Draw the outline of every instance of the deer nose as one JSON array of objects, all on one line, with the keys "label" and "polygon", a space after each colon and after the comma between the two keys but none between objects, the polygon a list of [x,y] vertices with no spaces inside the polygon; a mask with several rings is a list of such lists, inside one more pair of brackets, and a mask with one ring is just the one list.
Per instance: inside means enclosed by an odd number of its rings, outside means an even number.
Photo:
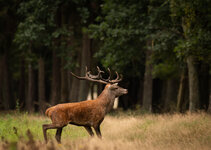
[{"label": "deer nose", "polygon": [[128,92],[128,90],[126,89],[124,89],[124,94],[127,94]]}]

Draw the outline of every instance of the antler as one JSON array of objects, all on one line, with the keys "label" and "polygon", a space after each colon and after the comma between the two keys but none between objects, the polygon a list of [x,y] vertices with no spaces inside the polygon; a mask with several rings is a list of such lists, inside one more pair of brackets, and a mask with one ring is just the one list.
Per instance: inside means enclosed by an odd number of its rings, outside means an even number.
[{"label": "antler", "polygon": [[97,75],[93,75],[92,76],[91,71],[87,72],[87,68],[86,66],[86,70],[88,77],[89,77],[93,79],[101,79],[102,78],[101,73],[104,73],[104,71],[100,70],[100,69],[97,65],[98,74]]},{"label": "antler", "polygon": [[97,65],[98,73],[97,75],[93,75],[92,76],[91,71],[87,71],[87,66],[86,68],[86,72],[85,77],[80,77],[71,72],[71,74],[75,77],[80,80],[87,80],[95,82],[104,83],[102,84],[107,84],[107,82],[100,79],[103,77],[101,77],[101,73],[105,73],[104,72],[100,70],[98,66]]},{"label": "antler", "polygon": [[117,71],[115,72],[117,76],[116,79],[108,81],[111,83],[117,83],[121,81],[123,77],[120,73],[120,77],[121,76],[119,79],[119,75]]},{"label": "antler", "polygon": [[103,80],[109,83],[113,83],[111,84],[116,83],[117,83],[121,81],[122,79],[122,74],[121,76],[120,74],[121,78],[119,78],[119,75],[117,71],[115,72],[117,76],[116,79],[112,80],[110,80],[111,74],[110,68],[107,69],[109,73],[109,75],[108,79],[104,79],[100,78]]},{"label": "antler", "polygon": [[110,80],[111,74],[109,67],[108,69],[109,75],[108,79],[103,79],[101,73],[104,73],[104,71],[100,70],[101,69],[97,66],[98,73],[97,75],[93,75],[92,76],[91,71],[87,71],[87,66],[86,68],[86,72],[85,77],[80,77],[71,72],[72,75],[78,79],[83,80],[87,80],[95,82],[97,82],[105,84],[111,83],[112,84],[120,82],[122,79],[122,74],[120,79],[119,76],[117,72],[116,73],[117,76],[116,79],[112,80]]},{"label": "antler", "polygon": [[108,67],[107,69],[109,73],[109,77],[107,79],[103,79],[101,75],[101,78],[102,80],[108,82],[109,83],[111,75],[110,69]]}]

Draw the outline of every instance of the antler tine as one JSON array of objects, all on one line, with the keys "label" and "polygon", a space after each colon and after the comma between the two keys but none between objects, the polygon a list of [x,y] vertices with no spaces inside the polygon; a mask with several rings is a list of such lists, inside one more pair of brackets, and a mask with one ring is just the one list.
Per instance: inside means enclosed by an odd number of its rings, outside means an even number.
[{"label": "antler tine", "polygon": [[80,77],[71,72],[71,74],[75,77],[80,80],[87,80],[95,82],[104,83],[102,84],[106,84],[109,82],[104,81],[99,78],[99,74],[97,75],[93,75],[89,72],[91,71],[87,72],[87,66],[86,68],[86,73],[85,77]]},{"label": "antler tine", "polygon": [[109,76],[107,80],[109,81],[111,76],[111,73],[110,68],[107,68],[108,72],[109,72]]},{"label": "antler tine", "polygon": [[104,73],[104,71],[100,70],[101,69],[97,66],[98,73]]},{"label": "antler tine", "polygon": [[106,79],[100,78],[103,80],[107,82],[111,81],[110,80],[111,74],[110,68],[107,68],[107,69],[109,73],[109,77]]},{"label": "antler tine", "polygon": [[117,83],[121,81],[123,77],[120,73],[120,77],[121,76],[119,79],[119,75],[117,71],[115,72],[117,77],[115,77],[117,78],[108,82],[113,83]]},{"label": "antler tine", "polygon": [[117,76],[115,80],[118,80],[119,79],[119,75],[117,71],[115,72]]},{"label": "antler tine", "polygon": [[86,74],[89,78],[96,79],[100,79],[101,73],[104,72],[100,70],[98,66],[97,68],[98,70],[98,74],[96,75],[91,74],[91,71],[87,72],[87,69],[86,71],[87,73]]},{"label": "antler tine", "polygon": [[85,69],[86,67],[86,74],[84,75],[89,76],[90,72],[89,70],[88,72],[88,67],[86,65]]},{"label": "antler tine", "polygon": [[98,75],[99,79],[102,79],[102,77],[101,73],[104,73],[104,71],[100,70],[100,69],[97,65]]}]

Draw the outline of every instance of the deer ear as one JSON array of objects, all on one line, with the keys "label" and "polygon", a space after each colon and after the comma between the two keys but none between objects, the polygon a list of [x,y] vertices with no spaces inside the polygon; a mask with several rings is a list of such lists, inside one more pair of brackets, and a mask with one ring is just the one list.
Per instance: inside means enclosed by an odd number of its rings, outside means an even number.
[{"label": "deer ear", "polygon": [[118,83],[114,83],[116,84],[111,84],[109,87],[109,89],[113,90],[117,88],[118,87]]}]

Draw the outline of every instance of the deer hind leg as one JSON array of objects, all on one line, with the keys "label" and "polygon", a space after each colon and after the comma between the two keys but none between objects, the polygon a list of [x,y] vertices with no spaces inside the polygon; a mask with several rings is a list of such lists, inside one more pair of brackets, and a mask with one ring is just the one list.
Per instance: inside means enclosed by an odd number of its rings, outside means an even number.
[{"label": "deer hind leg", "polygon": [[[43,124],[42,128],[43,126],[43,133],[46,144],[48,140],[47,139],[47,130],[50,129],[57,129],[58,133],[57,132],[58,136],[58,138],[59,136],[61,140],[61,133],[63,127],[65,127],[57,124]],[[58,130],[60,127],[61,129],[58,131]]]},{"label": "deer hind leg", "polygon": [[94,136],[94,134],[90,126],[84,126],[86,130],[89,134],[90,136]]}]

